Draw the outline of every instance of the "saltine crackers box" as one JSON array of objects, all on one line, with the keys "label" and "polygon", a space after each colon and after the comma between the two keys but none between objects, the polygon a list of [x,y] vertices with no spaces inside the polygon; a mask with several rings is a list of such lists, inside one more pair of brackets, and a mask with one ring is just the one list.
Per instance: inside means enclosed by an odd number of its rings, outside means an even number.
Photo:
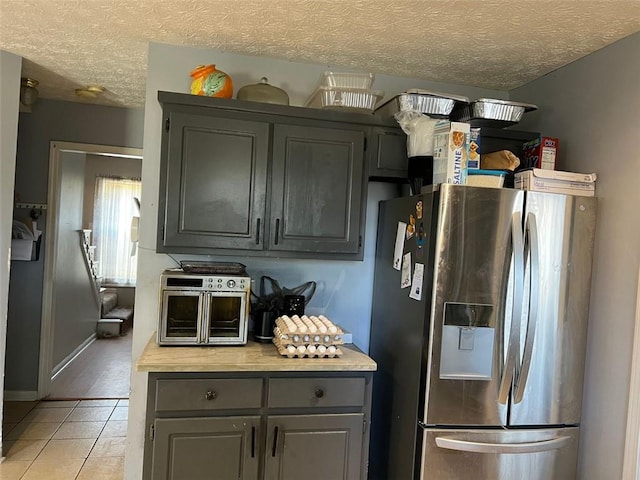
[{"label": "saltine crackers box", "polygon": [[465,184],[467,175],[467,163],[469,156],[469,144],[470,124],[460,122],[438,121],[434,128],[434,152],[433,183]]}]

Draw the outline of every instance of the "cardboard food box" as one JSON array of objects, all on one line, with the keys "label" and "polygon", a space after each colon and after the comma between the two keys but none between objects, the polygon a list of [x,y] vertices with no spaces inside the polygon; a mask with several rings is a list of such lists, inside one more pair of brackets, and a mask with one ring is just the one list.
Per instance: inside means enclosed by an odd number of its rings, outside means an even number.
[{"label": "cardboard food box", "polygon": [[539,138],[526,142],[523,146],[523,155],[524,165],[529,168],[535,168],[549,170],[555,170],[559,144],[559,140],[557,138],[545,137],[539,137]]},{"label": "cardboard food box", "polygon": [[481,145],[481,128],[475,127],[470,128],[469,143],[469,155],[467,163],[467,169],[480,169]]},{"label": "cardboard food box", "polygon": [[434,150],[433,183],[436,184],[440,183],[465,184],[466,182],[467,161],[469,156],[469,144],[470,124],[459,122],[440,121],[436,123],[434,130]]},{"label": "cardboard food box", "polygon": [[595,184],[597,177],[596,173],[586,174],[533,168],[515,173],[515,188],[525,190],[583,196],[595,197]]}]

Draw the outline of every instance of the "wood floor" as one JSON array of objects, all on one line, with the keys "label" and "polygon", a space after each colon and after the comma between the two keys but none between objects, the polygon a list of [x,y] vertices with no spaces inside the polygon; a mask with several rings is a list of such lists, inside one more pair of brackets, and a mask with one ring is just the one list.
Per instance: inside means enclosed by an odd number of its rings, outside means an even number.
[{"label": "wood floor", "polygon": [[115,399],[129,398],[130,385],[132,333],[130,330],[125,336],[97,339],[56,376],[52,383],[51,393],[47,400]]}]

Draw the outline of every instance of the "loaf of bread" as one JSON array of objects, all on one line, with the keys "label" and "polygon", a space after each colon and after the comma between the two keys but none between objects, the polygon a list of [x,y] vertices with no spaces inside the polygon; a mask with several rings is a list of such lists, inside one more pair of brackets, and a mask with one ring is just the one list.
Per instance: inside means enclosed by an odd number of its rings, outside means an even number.
[{"label": "loaf of bread", "polygon": [[500,151],[494,152],[481,155],[480,166],[481,164],[481,169],[494,170],[507,170],[514,171],[520,164],[520,159],[510,151],[506,150],[502,150]]}]

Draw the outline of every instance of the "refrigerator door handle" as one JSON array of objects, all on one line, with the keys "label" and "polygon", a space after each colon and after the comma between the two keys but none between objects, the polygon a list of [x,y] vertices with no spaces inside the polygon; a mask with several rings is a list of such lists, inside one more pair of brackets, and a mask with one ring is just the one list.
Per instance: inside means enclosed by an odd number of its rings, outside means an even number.
[{"label": "refrigerator door handle", "polygon": [[510,330],[506,356],[498,394],[498,400],[500,404],[506,405],[509,398],[509,394],[514,377],[516,367],[516,363],[519,359],[520,325],[521,321],[524,291],[524,241],[522,227],[522,219],[521,212],[515,212],[512,217],[512,239],[514,262],[513,300]]},{"label": "refrigerator door handle", "polygon": [[531,282],[528,315],[528,323],[522,362],[522,366],[515,390],[514,402],[519,403],[522,401],[530,369],[537,323],[538,323],[538,307],[540,284],[540,263],[539,240],[537,227],[537,223],[535,215],[530,213],[527,217],[526,222],[526,227],[529,241]]},{"label": "refrigerator door handle", "polygon": [[454,438],[436,437],[435,442],[438,447],[445,449],[467,452],[471,452],[489,454],[522,454],[540,452],[563,448],[571,442],[571,436],[560,436],[552,439],[536,442],[528,442],[507,444],[497,443],[488,443],[460,440]]}]

